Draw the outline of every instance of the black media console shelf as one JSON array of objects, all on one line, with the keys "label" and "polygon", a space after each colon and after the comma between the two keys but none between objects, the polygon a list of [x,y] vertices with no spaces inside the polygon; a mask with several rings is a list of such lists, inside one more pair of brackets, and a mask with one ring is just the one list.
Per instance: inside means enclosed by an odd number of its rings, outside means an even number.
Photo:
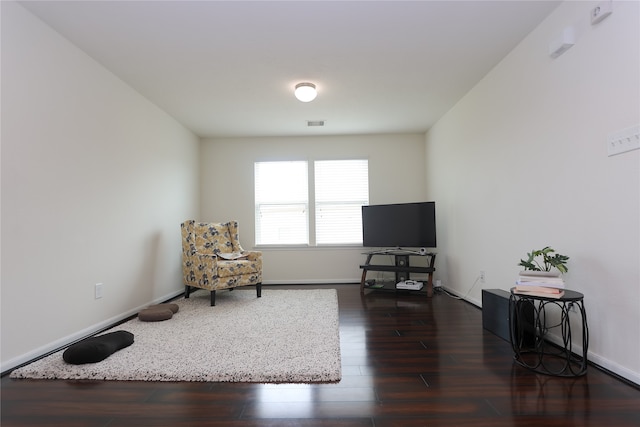
[{"label": "black media console shelf", "polygon": [[[433,274],[436,270],[434,268],[436,253],[406,251],[400,250],[390,250],[388,251],[377,251],[367,253],[365,264],[361,265],[362,275],[360,289],[361,294],[364,293],[367,271],[390,271],[396,273],[396,282],[409,280],[410,273],[424,273],[428,274],[428,279],[426,287],[427,297],[432,297],[433,293]],[[393,255],[395,258],[395,265],[391,265],[371,264],[371,258],[376,255]],[[429,257],[429,267],[417,266],[411,266],[409,261],[411,256]]]}]

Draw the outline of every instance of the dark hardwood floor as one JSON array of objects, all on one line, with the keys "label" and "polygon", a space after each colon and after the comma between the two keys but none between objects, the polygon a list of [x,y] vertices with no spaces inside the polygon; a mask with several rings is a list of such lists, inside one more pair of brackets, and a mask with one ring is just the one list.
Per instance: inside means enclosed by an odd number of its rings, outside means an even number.
[{"label": "dark hardwood floor", "polygon": [[1,379],[1,426],[173,426],[338,426],[412,427],[417,426],[616,426],[640,426],[640,390],[591,366],[585,376],[574,378],[558,378],[534,374],[514,364],[509,343],[483,329],[481,309],[438,292],[430,300],[422,294],[400,294],[369,291],[362,298],[356,285],[321,286],[338,289],[343,376],[338,384],[306,384],[187,383],[38,380],[12,380],[6,376]]}]

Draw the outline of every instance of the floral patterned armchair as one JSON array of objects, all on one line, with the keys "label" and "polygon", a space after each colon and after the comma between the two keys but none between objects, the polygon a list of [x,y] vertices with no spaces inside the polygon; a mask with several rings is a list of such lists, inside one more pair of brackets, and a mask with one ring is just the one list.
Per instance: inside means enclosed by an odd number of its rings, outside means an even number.
[{"label": "floral patterned armchair", "polygon": [[262,273],[262,253],[258,251],[246,251],[241,247],[238,236],[238,221],[232,221],[221,223],[204,223],[188,220],[181,224],[182,244],[183,277],[185,286],[185,298],[189,298],[191,288],[205,289],[210,291],[211,306],[215,306],[215,292],[219,289],[231,289],[242,286],[256,285],[257,297],[261,297]]}]

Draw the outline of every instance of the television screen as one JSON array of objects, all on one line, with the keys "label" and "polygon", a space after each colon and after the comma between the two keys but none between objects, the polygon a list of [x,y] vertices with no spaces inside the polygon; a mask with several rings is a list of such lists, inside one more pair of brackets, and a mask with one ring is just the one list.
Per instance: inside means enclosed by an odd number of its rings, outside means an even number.
[{"label": "television screen", "polygon": [[363,247],[402,248],[436,248],[436,241],[435,202],[427,202],[392,204],[362,206]]}]

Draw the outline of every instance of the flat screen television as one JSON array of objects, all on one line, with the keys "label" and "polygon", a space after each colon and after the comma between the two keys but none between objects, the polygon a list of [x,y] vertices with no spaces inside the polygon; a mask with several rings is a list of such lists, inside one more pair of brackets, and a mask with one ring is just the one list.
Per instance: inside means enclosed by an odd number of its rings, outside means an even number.
[{"label": "flat screen television", "polygon": [[396,248],[436,248],[436,242],[435,201],[425,202],[362,206],[363,247]]}]

